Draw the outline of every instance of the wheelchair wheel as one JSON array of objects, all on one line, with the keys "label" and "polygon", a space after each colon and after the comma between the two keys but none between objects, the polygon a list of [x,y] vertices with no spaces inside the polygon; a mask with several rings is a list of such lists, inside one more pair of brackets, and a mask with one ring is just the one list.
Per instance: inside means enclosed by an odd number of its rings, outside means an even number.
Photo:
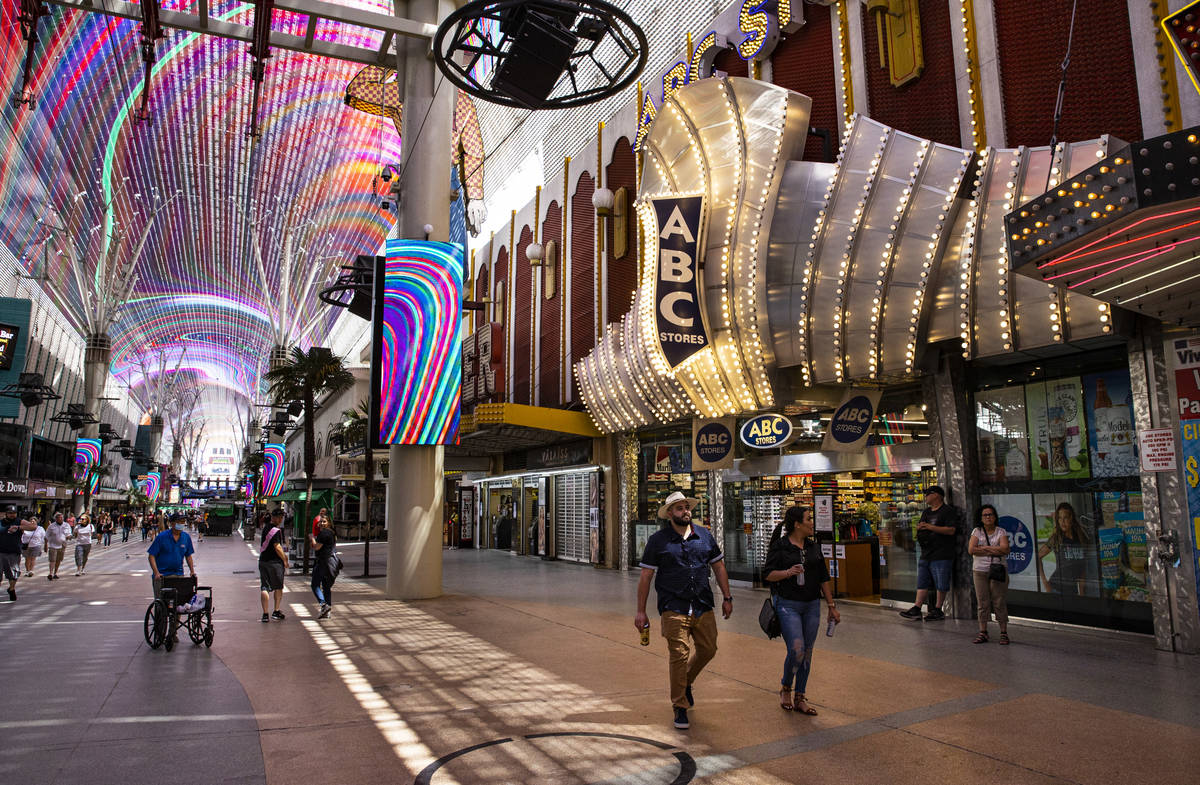
[{"label": "wheelchair wheel", "polygon": [[147,644],[153,649],[157,649],[163,644],[168,623],[167,617],[168,611],[165,604],[160,600],[155,600],[147,607],[144,623],[144,633]]},{"label": "wheelchair wheel", "polygon": [[203,640],[206,647],[211,647],[215,636],[215,631],[212,622],[210,609],[204,612],[204,623]]},{"label": "wheelchair wheel", "polygon": [[187,622],[187,627],[189,636],[194,645],[198,645],[202,642],[204,635],[203,617],[200,611],[189,615]]}]

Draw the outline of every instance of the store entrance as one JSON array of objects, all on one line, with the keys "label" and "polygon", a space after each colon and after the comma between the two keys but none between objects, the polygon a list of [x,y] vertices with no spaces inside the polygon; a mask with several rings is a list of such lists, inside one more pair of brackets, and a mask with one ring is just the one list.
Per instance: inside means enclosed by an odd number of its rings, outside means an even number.
[{"label": "store entrance", "polygon": [[813,509],[817,535],[828,563],[836,597],[878,603],[889,591],[910,594],[916,574],[915,529],[922,507],[921,488],[933,482],[933,469],[929,468],[908,472],[876,472],[862,471],[819,474],[766,476],[725,484],[725,555],[731,577],[762,585],[762,569],[772,533],[790,506],[798,505]]}]

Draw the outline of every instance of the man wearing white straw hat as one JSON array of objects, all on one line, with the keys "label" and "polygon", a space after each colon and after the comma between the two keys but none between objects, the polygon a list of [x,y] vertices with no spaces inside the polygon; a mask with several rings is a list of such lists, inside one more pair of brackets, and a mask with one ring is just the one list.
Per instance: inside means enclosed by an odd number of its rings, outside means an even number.
[{"label": "man wearing white straw hat", "polygon": [[710,569],[715,575],[723,595],[722,612],[726,620],[732,614],[732,597],[721,550],[708,528],[691,525],[691,511],[700,502],[677,491],[668,496],[658,510],[658,517],[670,523],[648,539],[640,564],[642,569],[638,589],[635,625],[640,632],[650,625],[645,610],[652,577],[657,573],[654,581],[662,635],[668,641],[670,685],[675,727],[682,730],[689,727],[687,709],[693,705],[692,684],[717,651],[717,631],[714,611],[715,603],[709,580]]}]

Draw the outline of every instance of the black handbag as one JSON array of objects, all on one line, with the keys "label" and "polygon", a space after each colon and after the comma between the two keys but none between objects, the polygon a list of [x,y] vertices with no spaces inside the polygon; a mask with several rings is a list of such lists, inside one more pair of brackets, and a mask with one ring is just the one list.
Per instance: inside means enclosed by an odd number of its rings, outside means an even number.
[{"label": "black handbag", "polygon": [[762,630],[770,640],[781,636],[781,627],[773,603],[773,595],[765,599],[759,613],[759,624]]},{"label": "black handbag", "polygon": [[[1003,562],[994,562],[989,565],[988,574],[988,580],[1002,583],[1006,583],[1008,578],[1006,566]],[[985,540],[990,547],[990,540],[984,528]]]}]

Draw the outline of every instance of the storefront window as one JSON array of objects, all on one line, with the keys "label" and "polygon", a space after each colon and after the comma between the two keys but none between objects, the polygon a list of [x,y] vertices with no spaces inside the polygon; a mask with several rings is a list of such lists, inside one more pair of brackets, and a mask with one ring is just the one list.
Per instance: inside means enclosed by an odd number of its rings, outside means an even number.
[{"label": "storefront window", "polygon": [[711,522],[710,503],[708,492],[708,472],[691,472],[691,430],[686,430],[672,430],[640,434],[639,475],[637,517],[632,523],[633,530],[630,539],[632,551],[629,555],[632,564],[636,564],[642,556],[646,540],[664,524],[657,516],[658,508],[669,494],[677,490],[701,502],[693,511],[693,521],[709,526]]},{"label": "storefront window", "polygon": [[1127,368],[1085,369],[1078,374],[999,385],[978,391],[975,397],[982,502],[995,505],[1010,539],[1010,613],[1147,632],[1152,631],[1146,571],[1148,554]]}]

